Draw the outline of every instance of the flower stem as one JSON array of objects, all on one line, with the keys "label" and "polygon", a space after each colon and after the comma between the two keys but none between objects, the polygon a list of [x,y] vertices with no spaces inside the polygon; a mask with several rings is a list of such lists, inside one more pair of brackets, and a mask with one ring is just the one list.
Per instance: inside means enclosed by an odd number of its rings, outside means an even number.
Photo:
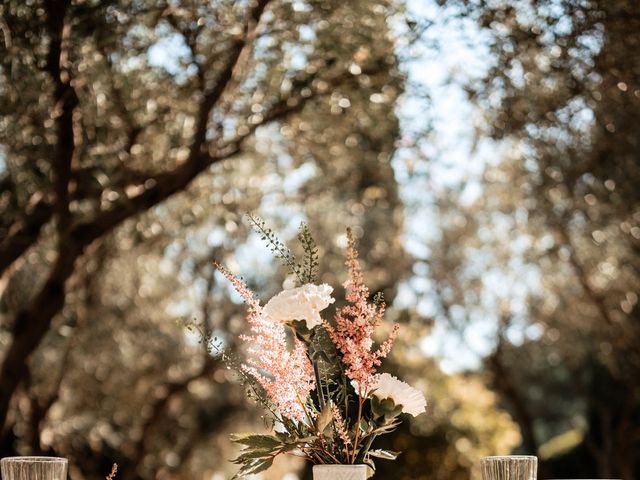
[{"label": "flower stem", "polygon": [[316,389],[318,397],[319,403],[319,409],[322,410],[325,404],[324,393],[322,389],[322,382],[320,376],[319,368],[317,362],[312,361],[316,382]]},{"label": "flower stem", "polygon": [[375,434],[371,434],[367,439],[366,443],[363,446],[360,451],[359,455],[357,456],[357,460],[363,463],[368,451],[369,451],[373,442],[377,435]]},{"label": "flower stem", "polygon": [[307,410],[305,402],[302,401],[298,392],[296,392],[296,395],[298,402],[301,406],[305,414],[309,421],[309,426],[313,426],[314,425],[314,421],[312,417]]},{"label": "flower stem", "polygon": [[[361,394],[362,392],[359,391],[358,400],[358,412],[356,420],[356,431],[354,440],[353,451],[351,462],[353,465],[355,462],[360,434],[360,425],[362,416],[363,400]],[[357,389],[360,390],[360,387]]]}]

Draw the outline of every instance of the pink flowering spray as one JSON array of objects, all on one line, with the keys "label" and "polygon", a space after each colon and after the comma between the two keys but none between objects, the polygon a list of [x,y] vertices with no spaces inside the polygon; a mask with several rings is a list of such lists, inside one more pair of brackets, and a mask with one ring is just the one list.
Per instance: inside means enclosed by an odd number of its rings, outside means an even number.
[{"label": "pink flowering spray", "polygon": [[364,284],[358,260],[358,254],[350,230],[348,236],[347,265],[349,269],[349,278],[345,285],[347,292],[346,299],[350,304],[337,310],[335,317],[335,327],[325,320],[324,326],[336,347],[343,355],[342,360],[346,367],[346,376],[357,385],[359,395],[364,397],[376,380],[375,372],[381,364],[381,360],[388,355],[397,336],[399,325],[395,323],[389,337],[377,350],[373,350],[374,343],[373,336],[377,327],[381,324],[385,311],[385,305],[383,301],[369,302],[369,290]]},{"label": "pink flowering spray", "polygon": [[[356,386],[358,397],[358,411],[356,425],[359,425],[364,402],[371,388],[377,381],[376,370],[381,364],[381,359],[387,356],[391,349],[399,331],[399,324],[394,324],[390,335],[387,340],[380,345],[378,349],[373,349],[374,343],[373,336],[377,327],[381,324],[385,311],[385,304],[381,299],[376,302],[369,302],[369,290],[364,283],[358,260],[358,254],[351,230],[348,231],[347,265],[349,269],[349,278],[344,285],[347,291],[346,299],[350,304],[337,310],[335,317],[335,327],[325,320],[324,326],[335,345],[342,355],[342,361],[346,367],[346,375]],[[356,447],[360,438],[358,427],[354,443]],[[352,462],[358,453],[354,447]]]},{"label": "pink flowering spray", "polygon": [[216,263],[216,267],[232,284],[237,292],[241,295],[248,307],[246,318],[251,330],[252,335],[241,335],[241,339],[249,343],[248,353],[252,356],[241,367],[255,378],[262,387],[268,397],[283,415],[291,420],[304,421],[306,414],[304,406],[310,393],[315,388],[313,367],[307,355],[306,347],[299,339],[294,339],[294,347],[292,351],[288,351],[285,324],[271,321],[264,314],[259,302],[243,281],[235,276],[227,269]]}]

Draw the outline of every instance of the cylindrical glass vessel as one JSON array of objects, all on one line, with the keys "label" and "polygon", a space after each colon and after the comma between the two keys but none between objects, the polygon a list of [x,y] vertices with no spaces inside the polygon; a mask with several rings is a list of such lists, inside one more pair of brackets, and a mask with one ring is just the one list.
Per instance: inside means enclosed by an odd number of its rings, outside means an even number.
[{"label": "cylindrical glass vessel", "polygon": [[67,480],[68,461],[64,458],[54,457],[7,457],[0,460],[0,468],[2,476],[2,480]]},{"label": "cylindrical glass vessel", "polygon": [[480,462],[482,480],[536,480],[537,476],[537,457],[533,456],[492,456],[482,458]]}]

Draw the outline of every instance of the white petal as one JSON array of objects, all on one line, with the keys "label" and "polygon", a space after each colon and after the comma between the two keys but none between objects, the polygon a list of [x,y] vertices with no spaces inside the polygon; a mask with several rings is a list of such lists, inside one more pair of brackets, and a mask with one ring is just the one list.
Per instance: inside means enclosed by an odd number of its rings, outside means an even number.
[{"label": "white petal", "polygon": [[391,398],[396,405],[402,405],[402,411],[411,415],[416,416],[422,413],[426,410],[426,400],[422,392],[406,383],[387,373],[382,373],[378,378],[377,382],[372,388],[374,389],[372,395],[382,400],[382,399]]},{"label": "white petal", "polygon": [[305,321],[308,328],[310,329],[323,322],[319,312],[326,308],[335,301],[331,296],[333,288],[326,284],[319,285],[307,284],[300,287],[282,291],[271,299],[264,307],[263,311],[268,317],[274,321],[283,322],[289,322],[295,320],[300,320]]}]

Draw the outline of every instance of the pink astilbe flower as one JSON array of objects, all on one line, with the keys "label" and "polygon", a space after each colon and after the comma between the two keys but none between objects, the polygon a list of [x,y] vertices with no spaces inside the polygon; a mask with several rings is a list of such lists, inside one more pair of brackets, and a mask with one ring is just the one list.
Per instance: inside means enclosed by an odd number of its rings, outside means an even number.
[{"label": "pink astilbe flower", "polygon": [[351,439],[348,433],[348,429],[339,409],[336,404],[331,403],[331,409],[334,420],[334,424],[338,435],[346,447],[351,445]]},{"label": "pink astilbe flower", "polygon": [[304,403],[315,386],[314,371],[303,343],[295,338],[292,352],[287,347],[286,326],[280,322],[270,321],[259,302],[243,281],[215,262],[216,268],[231,282],[235,289],[243,298],[248,307],[246,318],[250,326],[251,335],[243,335],[239,338],[251,344],[247,351],[252,355],[242,366],[243,370],[253,376],[263,388],[267,396],[284,416],[294,420],[303,421],[305,417]]},{"label": "pink astilbe flower", "polygon": [[364,283],[358,260],[358,255],[353,238],[349,230],[348,237],[347,260],[346,264],[349,269],[349,278],[345,284],[347,291],[346,299],[350,304],[337,310],[335,317],[335,327],[325,320],[324,325],[336,347],[343,355],[343,362],[347,368],[345,374],[355,383],[359,396],[365,396],[376,381],[376,370],[381,363],[381,359],[388,355],[398,333],[399,325],[395,324],[389,338],[379,346],[378,350],[372,350],[374,344],[373,337],[375,330],[381,323],[385,310],[384,301],[378,304],[368,301],[369,291]]}]

